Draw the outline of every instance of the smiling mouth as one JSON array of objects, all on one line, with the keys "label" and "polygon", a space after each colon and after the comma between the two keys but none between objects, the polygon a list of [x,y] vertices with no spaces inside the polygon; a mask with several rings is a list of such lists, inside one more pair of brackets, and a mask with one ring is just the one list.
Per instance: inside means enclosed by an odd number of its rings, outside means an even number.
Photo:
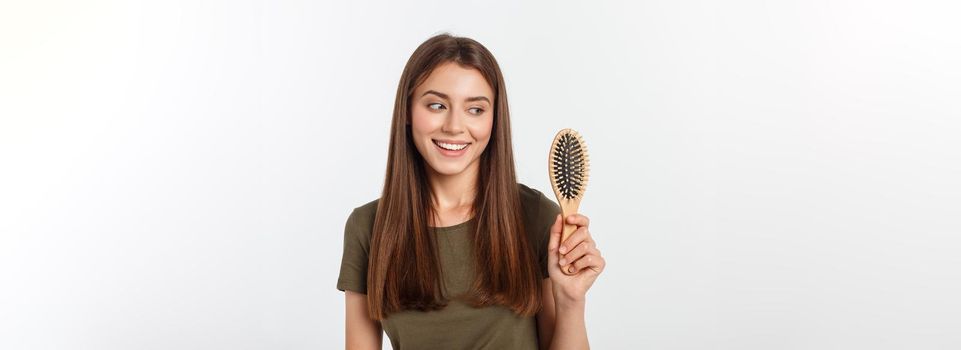
[{"label": "smiling mouth", "polygon": [[445,150],[452,151],[459,151],[467,148],[471,143],[449,143],[443,142],[436,140],[432,140],[436,145]]}]

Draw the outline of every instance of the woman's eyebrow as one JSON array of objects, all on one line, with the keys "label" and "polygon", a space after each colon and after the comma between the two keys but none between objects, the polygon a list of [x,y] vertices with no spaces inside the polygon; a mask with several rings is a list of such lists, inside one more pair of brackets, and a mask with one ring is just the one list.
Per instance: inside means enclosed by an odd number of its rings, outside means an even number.
[{"label": "woman's eyebrow", "polygon": [[[422,97],[428,94],[433,94],[445,99],[450,100],[449,96],[443,93],[432,90],[429,90],[422,94]],[[476,96],[474,97],[470,97],[466,99],[467,102],[476,101],[482,101],[480,100],[486,101],[491,104],[491,102],[487,97],[483,96]]]}]

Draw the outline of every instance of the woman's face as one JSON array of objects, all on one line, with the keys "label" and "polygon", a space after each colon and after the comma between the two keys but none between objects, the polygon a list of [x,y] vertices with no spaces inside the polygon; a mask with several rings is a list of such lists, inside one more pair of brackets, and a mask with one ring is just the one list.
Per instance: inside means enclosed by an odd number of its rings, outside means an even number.
[{"label": "woman's face", "polygon": [[479,164],[479,160],[490,139],[494,115],[493,111],[494,95],[491,88],[481,73],[473,68],[464,68],[453,62],[449,62],[437,66],[420,86],[416,87],[412,99],[411,112],[412,116],[411,127],[414,144],[427,163],[434,175],[457,175],[469,170],[476,173]]}]

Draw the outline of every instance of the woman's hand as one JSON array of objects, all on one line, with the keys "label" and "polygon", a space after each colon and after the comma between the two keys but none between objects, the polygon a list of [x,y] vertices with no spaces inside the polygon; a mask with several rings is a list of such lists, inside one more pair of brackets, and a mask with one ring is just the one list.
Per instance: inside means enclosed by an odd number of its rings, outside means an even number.
[{"label": "woman's hand", "polygon": [[[586,293],[603,270],[606,264],[588,230],[589,220],[586,216],[579,214],[574,214],[567,217],[568,224],[574,224],[578,228],[562,244],[560,240],[563,226],[560,213],[550,231],[550,239],[548,247],[548,271],[552,284],[555,301],[559,306],[568,303],[583,303]],[[562,268],[571,273],[570,275],[563,273]]]}]

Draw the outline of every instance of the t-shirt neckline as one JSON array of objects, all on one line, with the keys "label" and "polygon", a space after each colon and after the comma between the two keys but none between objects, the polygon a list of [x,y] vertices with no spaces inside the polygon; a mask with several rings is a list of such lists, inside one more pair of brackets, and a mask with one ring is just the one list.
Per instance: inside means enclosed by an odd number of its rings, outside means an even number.
[{"label": "t-shirt neckline", "polygon": [[449,232],[460,231],[467,228],[471,224],[476,221],[476,217],[473,217],[468,220],[461,223],[450,226],[438,227],[428,227],[438,232]]}]

